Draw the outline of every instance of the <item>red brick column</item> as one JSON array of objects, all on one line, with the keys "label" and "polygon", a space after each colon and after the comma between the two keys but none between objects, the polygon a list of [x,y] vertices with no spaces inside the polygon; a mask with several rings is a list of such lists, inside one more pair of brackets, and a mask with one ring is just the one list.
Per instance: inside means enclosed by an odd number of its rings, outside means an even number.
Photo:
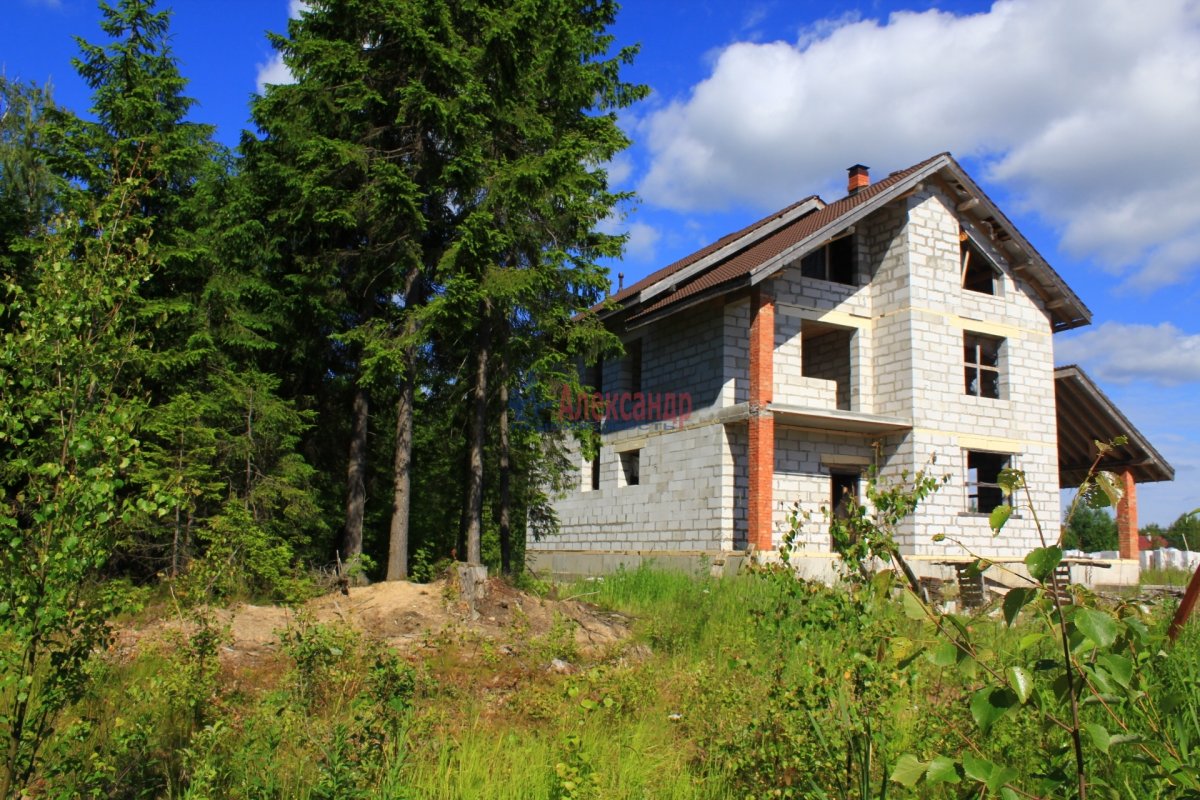
[{"label": "red brick column", "polygon": [[758,551],[772,551],[774,452],[775,444],[773,416],[767,406],[773,399],[774,301],[769,287],[758,286],[751,291],[751,320],[749,338],[749,368],[748,473],[749,485],[748,508],[748,541]]},{"label": "red brick column", "polygon": [[1118,502],[1116,512],[1119,546],[1119,555],[1121,559],[1139,559],[1138,535],[1137,492],[1135,479],[1132,471],[1127,469],[1120,473],[1123,495],[1122,499]]}]

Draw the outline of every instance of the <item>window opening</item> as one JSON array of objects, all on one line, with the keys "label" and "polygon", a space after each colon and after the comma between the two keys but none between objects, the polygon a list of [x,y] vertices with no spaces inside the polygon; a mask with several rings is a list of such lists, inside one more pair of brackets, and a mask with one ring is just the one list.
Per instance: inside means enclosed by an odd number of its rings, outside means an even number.
[{"label": "window opening", "polygon": [[967,510],[974,513],[989,513],[1005,501],[999,483],[999,476],[1001,471],[1009,467],[1011,456],[1003,454],[973,451],[967,451]]},{"label": "window opening", "polygon": [[994,399],[1000,399],[1000,350],[1004,340],[976,334],[966,333],[964,337],[964,368],[965,394]]},{"label": "window opening", "polygon": [[640,484],[640,450],[631,450],[620,453],[620,461],[625,485],[630,486],[635,486]]},{"label": "window opening", "polygon": [[801,277],[819,279],[853,286],[855,282],[855,253],[854,236],[850,234],[836,239],[803,257],[800,263]]}]

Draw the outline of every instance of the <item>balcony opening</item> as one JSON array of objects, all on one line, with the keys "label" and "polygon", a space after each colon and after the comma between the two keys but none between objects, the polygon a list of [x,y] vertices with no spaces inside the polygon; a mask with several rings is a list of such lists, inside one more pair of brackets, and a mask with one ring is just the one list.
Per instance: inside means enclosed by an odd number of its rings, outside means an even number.
[{"label": "balcony opening", "polygon": [[830,382],[831,401],[828,405],[840,410],[852,410],[851,363],[854,330],[820,323],[806,321],[802,327],[801,375],[805,378]]}]

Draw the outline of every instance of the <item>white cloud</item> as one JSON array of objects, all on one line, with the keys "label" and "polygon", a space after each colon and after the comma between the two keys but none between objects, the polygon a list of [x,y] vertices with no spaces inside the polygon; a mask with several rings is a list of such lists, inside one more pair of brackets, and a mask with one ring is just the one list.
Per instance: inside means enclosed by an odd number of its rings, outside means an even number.
[{"label": "white cloud", "polygon": [[[281,54],[275,53],[266,62],[262,62],[256,65],[256,86],[259,94],[264,94],[268,85],[281,85],[294,83],[295,79],[284,62]],[[288,14],[290,19],[298,19],[300,15],[310,9],[311,5],[303,0],[289,0],[288,7]]]},{"label": "white cloud", "polygon": [[1101,380],[1124,384],[1136,381],[1168,386],[1200,382],[1200,334],[1187,334],[1169,322],[1152,325],[1127,324],[1108,322],[1073,337],[1056,340],[1056,362],[1061,363],[1079,363]]},{"label": "white cloud", "polygon": [[276,53],[266,62],[257,65],[256,85],[259,94],[264,94],[268,85],[281,85],[295,83],[294,77],[284,62],[281,54]]},{"label": "white cloud", "polygon": [[884,21],[843,18],[802,31],[797,42],[735,43],[719,52],[709,76],[683,97],[650,114],[640,127],[653,161],[638,190],[648,202],[680,210],[720,208],[737,202],[775,208],[817,187],[837,193],[842,185],[837,168],[860,162],[885,170],[903,167],[942,150],[984,159],[986,177],[1012,189],[1023,204],[1061,228],[1065,248],[1075,256],[1090,257],[1144,289],[1173,283],[1198,266],[1194,247],[1161,243],[1200,236],[1200,107],[1200,1],[1178,0],[1134,4],[1119,0],[999,0],[985,13],[961,16],[941,11],[897,12]]},{"label": "white cloud", "polygon": [[635,222],[630,225],[628,232],[629,237],[625,247],[625,259],[637,262],[651,262],[655,260],[657,253],[657,246],[661,236],[660,231],[654,227],[645,223]]},{"label": "white cloud", "polygon": [[610,189],[620,189],[629,179],[633,171],[633,162],[627,153],[620,153],[604,165],[607,172],[608,185]]}]

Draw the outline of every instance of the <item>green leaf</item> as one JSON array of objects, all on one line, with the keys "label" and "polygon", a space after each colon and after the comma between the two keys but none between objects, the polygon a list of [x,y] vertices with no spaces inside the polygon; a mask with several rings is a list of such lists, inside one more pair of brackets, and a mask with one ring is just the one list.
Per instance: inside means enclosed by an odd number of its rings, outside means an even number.
[{"label": "green leaf", "polygon": [[1017,773],[1009,768],[1002,767],[968,752],[964,754],[963,759],[964,770],[967,777],[978,782],[985,784],[991,792],[998,793],[1005,783],[1016,778]]},{"label": "green leaf", "polygon": [[1013,624],[1022,608],[1037,597],[1038,589],[1031,587],[1019,587],[1010,590],[1005,596],[1002,604],[1004,617],[1009,627]]},{"label": "green leaf", "polygon": [[970,704],[972,717],[985,735],[996,722],[1018,704],[1018,699],[1015,693],[1008,688],[986,687],[975,693]]},{"label": "green leaf", "polygon": [[915,786],[925,774],[927,767],[926,763],[919,761],[913,754],[905,754],[900,756],[890,777],[892,781],[909,788]]},{"label": "green leaf", "polygon": [[954,761],[947,757],[939,755],[930,762],[926,774],[927,784],[934,785],[944,783],[959,783],[961,779]]},{"label": "green leaf", "polygon": [[953,665],[958,659],[959,648],[952,642],[945,642],[940,645],[930,652],[929,657],[932,663],[940,667],[945,667]]},{"label": "green leaf", "polygon": [[1034,684],[1032,675],[1025,667],[1019,666],[1013,666],[1006,669],[1006,674],[1009,684],[1017,696],[1021,704],[1025,704],[1028,700],[1032,693]]},{"label": "green leaf", "polygon": [[1000,532],[1011,516],[1013,512],[1012,506],[1006,504],[995,507],[991,512],[989,516],[989,524],[994,534]]},{"label": "green leaf", "polygon": [[905,590],[902,597],[902,603],[905,615],[907,618],[915,620],[922,620],[927,619],[927,614],[924,606],[921,602],[911,590]]},{"label": "green leaf", "polygon": [[1062,559],[1063,555],[1061,548],[1053,546],[1036,549],[1030,552],[1024,560],[1033,579],[1042,582],[1051,575]]},{"label": "green leaf", "polygon": [[1145,643],[1150,633],[1148,628],[1140,619],[1130,616],[1124,618],[1124,622],[1128,630],[1135,634],[1141,643]]},{"label": "green leaf", "polygon": [[1118,625],[1116,620],[1105,612],[1088,608],[1079,608],[1074,617],[1074,622],[1077,630],[1094,643],[1097,648],[1104,649],[1112,644],[1118,634]]},{"label": "green leaf", "polygon": [[1084,664],[1083,668],[1093,683],[1098,692],[1108,695],[1114,694],[1117,690],[1116,684],[1112,681],[1110,676],[1107,671],[1094,664]]},{"label": "green leaf", "polygon": [[1098,660],[1118,684],[1124,688],[1129,689],[1133,676],[1133,663],[1131,659],[1117,654],[1107,654],[1102,656]]},{"label": "green leaf", "polygon": [[1088,498],[1089,505],[1096,508],[1100,508],[1108,506],[1116,506],[1123,497],[1124,491],[1119,478],[1116,474],[1108,471],[1098,471],[1095,475],[1095,484],[1101,491],[1100,493],[1090,492]]},{"label": "green leaf", "polygon": [[1010,496],[1014,494],[1025,485],[1025,476],[1024,471],[1010,468],[1005,468],[1000,471],[997,482],[1005,496]]},{"label": "green leaf", "polygon": [[1126,744],[1135,743],[1143,741],[1143,737],[1137,734],[1119,734],[1110,736],[1109,745],[1111,746],[1119,744]]},{"label": "green leaf", "polygon": [[1083,726],[1095,746],[1103,752],[1107,754],[1109,750],[1111,739],[1110,735],[1104,727],[1096,723],[1085,723]]}]

